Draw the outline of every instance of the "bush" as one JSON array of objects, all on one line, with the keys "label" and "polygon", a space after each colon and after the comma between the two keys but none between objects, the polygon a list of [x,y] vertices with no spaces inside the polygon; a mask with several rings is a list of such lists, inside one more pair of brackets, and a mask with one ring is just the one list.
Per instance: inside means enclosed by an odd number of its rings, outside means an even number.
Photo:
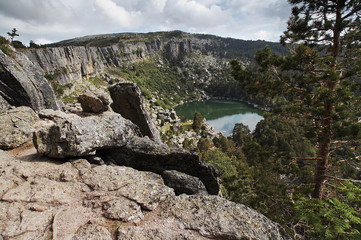
[{"label": "bush", "polygon": [[41,45],[36,44],[35,42],[31,40],[29,44],[30,48],[41,48]]},{"label": "bush", "polygon": [[15,40],[12,42],[12,46],[17,49],[25,49],[26,47],[21,41]]},{"label": "bush", "polygon": [[6,55],[10,55],[13,51],[12,50],[9,46],[9,42],[5,37],[1,36],[0,37],[0,50],[6,54]]},{"label": "bush", "polygon": [[140,88],[143,96],[148,100],[150,100],[152,97],[152,95],[149,90],[143,87]]}]

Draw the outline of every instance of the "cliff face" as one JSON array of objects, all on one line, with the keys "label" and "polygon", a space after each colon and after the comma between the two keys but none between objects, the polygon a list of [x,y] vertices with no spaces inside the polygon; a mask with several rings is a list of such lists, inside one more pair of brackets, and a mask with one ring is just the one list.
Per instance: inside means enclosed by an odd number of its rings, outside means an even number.
[{"label": "cliff face", "polygon": [[[121,34],[90,36],[64,41],[44,48],[30,49],[15,53],[10,57],[2,53],[0,57],[0,107],[5,108],[9,105],[19,106],[23,105],[30,106],[34,109],[49,108],[57,109],[61,104],[57,103],[54,92],[59,96],[66,90],[68,96],[76,90],[74,86],[84,85],[84,80],[90,77],[107,75],[110,69],[116,69],[120,71],[127,69],[135,70],[132,64],[143,61],[147,59],[159,68],[161,74],[175,66],[177,70],[176,82],[184,82],[181,87],[177,85],[179,91],[187,92],[196,90],[205,91],[210,95],[228,97],[236,97],[245,94],[229,83],[229,68],[227,71],[227,64],[230,59],[237,58],[248,64],[255,51],[267,44],[277,50],[278,45],[259,41],[255,42],[221,38],[213,36],[190,34],[179,32],[165,32],[163,33],[133,34]],[[174,82],[170,83],[165,82],[166,85],[174,86]],[[81,89],[74,97],[85,90]],[[17,88],[17,95],[12,91]],[[183,89],[188,86],[189,90]],[[228,94],[233,96],[223,96]],[[148,87],[145,83],[144,87]]]},{"label": "cliff face", "polygon": [[0,50],[0,110],[8,108],[10,106],[27,106],[31,107],[35,110],[38,110],[42,108],[48,108],[59,109],[60,106],[52,88],[47,79],[44,78],[42,70],[23,53],[16,53],[13,57],[9,57]]},{"label": "cliff face", "polygon": [[157,41],[150,43],[140,42],[133,44],[122,45],[120,44],[100,48],[96,47],[72,46],[44,48],[45,49],[33,49],[23,52],[44,74],[52,74],[59,72],[54,78],[58,83],[62,85],[70,83],[74,81],[79,81],[83,78],[87,78],[103,72],[108,67],[119,67],[128,62],[132,62],[140,58],[145,59],[149,58],[154,51],[158,51],[162,45]]},{"label": "cliff face", "polygon": [[9,105],[18,106],[24,105],[32,107],[35,110],[46,108],[58,109],[59,105],[56,100],[51,84],[61,86],[69,84],[82,84],[82,79],[87,79],[92,76],[96,76],[104,73],[107,68],[114,67],[121,67],[126,64],[134,62],[140,59],[145,60],[164,50],[168,52],[169,58],[175,59],[184,52],[190,52],[190,42],[182,42],[168,43],[164,47],[164,43],[159,40],[151,42],[140,42],[128,44],[118,44],[106,47],[69,46],[61,47],[53,47],[37,49],[31,49],[20,52],[14,53],[12,57],[0,53],[0,64],[2,70],[0,73],[0,106],[6,109]]}]

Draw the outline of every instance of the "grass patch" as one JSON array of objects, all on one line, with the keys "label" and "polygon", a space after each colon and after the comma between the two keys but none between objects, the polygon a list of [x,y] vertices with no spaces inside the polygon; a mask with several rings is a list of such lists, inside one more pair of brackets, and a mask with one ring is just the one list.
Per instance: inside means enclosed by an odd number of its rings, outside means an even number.
[{"label": "grass patch", "polygon": [[[158,67],[151,58],[150,60],[139,61],[129,66],[121,68],[112,68],[107,70],[110,75],[116,76],[127,81],[136,83],[140,88],[144,96],[148,99],[152,98],[151,93],[153,93],[161,99],[155,104],[163,107],[168,108],[182,100],[189,100],[192,98],[191,93],[196,89],[192,81],[188,81],[179,73],[175,67],[167,67],[169,66]],[[143,89],[149,90],[147,92]]]},{"label": "grass patch", "polygon": [[63,74],[67,74],[68,72],[67,68],[63,67],[62,68],[61,70],[57,69],[54,69],[56,70],[52,73],[48,73],[43,76],[50,81],[56,80],[55,79]]},{"label": "grass patch", "polygon": [[1,36],[0,37],[0,50],[6,54],[6,55],[10,55],[14,52],[13,51],[10,47],[9,45],[10,43],[5,37]]},{"label": "grass patch", "polygon": [[108,87],[109,85],[110,84],[101,78],[99,77],[90,77],[88,81],[92,83],[92,84],[98,88],[104,87]]},{"label": "grass patch", "polygon": [[63,92],[67,89],[69,89],[74,85],[71,83],[63,85],[60,84],[54,80],[49,80],[51,84],[55,94],[56,94],[57,97],[60,97],[65,93]]},{"label": "grass patch", "polygon": [[14,52],[13,51],[8,45],[0,45],[0,50],[6,54],[6,55],[10,55]]}]

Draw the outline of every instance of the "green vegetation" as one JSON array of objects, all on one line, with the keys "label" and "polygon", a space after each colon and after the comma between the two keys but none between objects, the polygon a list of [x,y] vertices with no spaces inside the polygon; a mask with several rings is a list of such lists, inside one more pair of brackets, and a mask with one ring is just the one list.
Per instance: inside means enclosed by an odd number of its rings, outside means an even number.
[{"label": "green vegetation", "polygon": [[105,88],[109,87],[109,83],[107,82],[103,79],[99,77],[91,77],[87,80],[91,83],[98,88]]},{"label": "green vegetation", "polygon": [[57,69],[54,69],[56,70],[52,73],[48,73],[43,76],[50,81],[54,81],[55,79],[63,74],[67,74],[67,70],[64,66],[61,70]]},{"label": "green vegetation", "polygon": [[335,182],[332,186],[337,194],[324,200],[301,197],[295,204],[296,214],[300,217],[300,221],[304,221],[310,224],[309,228],[306,230],[308,235],[313,239],[336,239],[345,240],[360,239],[361,233],[361,217],[359,208],[361,204],[361,189],[350,182]]},{"label": "green vegetation", "polygon": [[112,37],[103,39],[96,40],[94,41],[89,43],[88,46],[93,47],[105,47],[117,44],[123,45],[122,41],[117,37]]},{"label": "green vegetation", "polygon": [[0,50],[6,54],[7,55],[9,55],[13,53],[13,52],[9,46],[10,42],[5,38],[6,37],[0,36]]},{"label": "green vegetation", "polygon": [[11,40],[11,44],[13,42],[15,37],[20,35],[17,33],[17,29],[15,28],[13,28],[11,32],[7,32],[7,34],[10,36]]},{"label": "green vegetation", "polygon": [[57,97],[60,97],[65,93],[63,92],[67,89],[69,89],[74,85],[71,83],[64,85],[59,84],[57,81],[53,80],[49,80],[51,84],[55,94],[56,94]]},{"label": "green vegetation", "polygon": [[200,132],[201,128],[203,124],[203,115],[202,117],[201,113],[197,112],[194,115],[193,122],[193,126],[192,124],[193,129],[197,132]]},{"label": "green vegetation", "polygon": [[21,41],[14,40],[13,42],[12,40],[12,46],[17,49],[26,49],[26,46],[24,45],[23,44]]},{"label": "green vegetation", "polygon": [[30,40],[29,47],[32,48],[41,48],[44,47],[40,45],[35,43],[33,40]]},{"label": "green vegetation", "polygon": [[136,55],[138,57],[142,57],[142,55],[143,49],[141,48],[137,48],[137,49],[132,51],[132,54]]},{"label": "green vegetation", "polygon": [[[256,53],[257,71],[236,61],[232,61],[232,75],[248,93],[254,96],[283,98],[283,103],[271,114],[265,115],[265,119],[259,123],[249,142],[245,141],[246,130],[242,129],[234,137],[237,143],[244,145],[235,149],[243,154],[249,167],[246,172],[251,186],[249,196],[242,196],[243,190],[235,190],[225,184],[230,199],[248,204],[287,227],[293,235],[303,239],[359,239],[361,226],[360,189],[361,180],[360,161],[361,125],[356,121],[360,114],[361,104],[360,92],[361,47],[359,39],[361,28],[360,18],[361,10],[359,1],[289,1],[293,6],[292,15],[288,24],[288,29],[280,39],[289,50],[289,55],[273,54],[268,46]],[[228,151],[228,156],[235,153]]]},{"label": "green vegetation", "polygon": [[141,89],[144,95],[150,98],[151,93],[159,98],[156,104],[163,107],[168,108],[174,104],[180,102],[180,100],[189,100],[193,97],[186,93],[192,93],[195,88],[191,81],[182,80],[182,76],[178,73],[176,68],[172,68],[165,66],[160,67],[155,64],[153,59],[148,60],[143,60],[136,62],[131,65],[120,68],[113,68],[108,70],[108,73],[119,78],[136,83]]}]

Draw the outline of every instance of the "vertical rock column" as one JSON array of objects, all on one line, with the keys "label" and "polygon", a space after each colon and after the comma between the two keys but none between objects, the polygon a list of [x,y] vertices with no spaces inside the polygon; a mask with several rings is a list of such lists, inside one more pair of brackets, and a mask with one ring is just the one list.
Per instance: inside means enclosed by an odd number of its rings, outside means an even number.
[{"label": "vertical rock column", "polygon": [[158,143],[162,142],[159,132],[156,128],[144,106],[143,101],[143,97],[139,88],[135,83],[118,83],[109,87],[109,91],[113,102],[111,106],[114,111],[120,114],[125,118],[131,121],[139,127],[141,132],[145,136],[147,136],[154,141]]}]

